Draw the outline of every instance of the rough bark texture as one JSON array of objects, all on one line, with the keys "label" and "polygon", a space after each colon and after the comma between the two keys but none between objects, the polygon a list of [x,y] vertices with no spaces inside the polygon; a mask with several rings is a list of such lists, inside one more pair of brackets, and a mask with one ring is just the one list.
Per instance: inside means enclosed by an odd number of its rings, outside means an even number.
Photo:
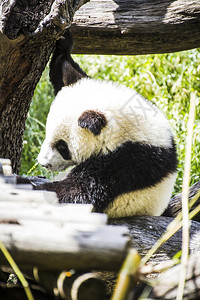
[{"label": "rough bark texture", "polygon": [[[181,193],[172,197],[166,210],[164,214],[164,216],[176,217],[181,211],[182,209],[182,193]],[[190,187],[189,192],[188,199],[189,197],[189,203],[190,203],[193,197],[198,194],[199,196],[200,188],[200,181],[198,181]],[[197,199],[193,206],[190,209],[190,211],[194,210],[199,204],[200,206],[200,197],[197,197]],[[200,222],[200,212],[199,212],[191,219]]]},{"label": "rough bark texture", "polygon": [[24,127],[29,107],[36,85],[40,78],[55,44],[56,40],[71,23],[75,10],[79,4],[85,1],[74,1],[72,6],[71,1],[63,0],[53,1],[55,0],[35,0],[31,1],[21,0],[14,0],[12,1],[3,1],[0,5],[0,157],[10,158],[12,162],[14,172],[18,171],[20,164],[20,158]]},{"label": "rough bark texture", "polygon": [[[159,216],[160,217],[140,216],[134,216],[134,217],[115,220],[111,221],[111,224],[116,225],[122,225],[128,228],[132,241],[132,245],[138,252],[142,257],[148,252],[155,243],[165,232],[168,226],[173,219],[169,217],[165,217]],[[174,255],[182,249],[182,230],[179,230],[165,243],[160,247],[157,253],[152,256],[151,261],[155,264],[172,259]],[[190,253],[194,253],[194,254],[199,252],[200,244],[199,231],[200,233],[200,223],[195,221],[191,221],[190,234]]]},{"label": "rough bark texture", "polygon": [[[18,171],[20,164],[20,159],[22,144],[24,127],[29,107],[36,85],[39,80],[51,53],[54,45],[54,41],[42,40],[30,40],[23,38],[23,44],[15,45],[14,49],[3,50],[7,59],[2,58],[0,74],[2,74],[2,80],[0,83],[1,87],[0,96],[1,101],[0,104],[0,132],[1,130],[0,139],[0,157],[10,158],[12,162],[14,172]],[[5,41],[6,38],[1,36],[0,39]]]},{"label": "rough bark texture", "polygon": [[72,26],[75,43],[74,53],[93,54],[110,54],[131,55],[140,54],[159,53],[179,51],[199,47],[200,45],[200,4],[199,0],[180,0],[176,1],[170,0],[150,0],[152,1],[142,0],[127,1],[119,0],[92,0],[75,13],[74,22]]}]

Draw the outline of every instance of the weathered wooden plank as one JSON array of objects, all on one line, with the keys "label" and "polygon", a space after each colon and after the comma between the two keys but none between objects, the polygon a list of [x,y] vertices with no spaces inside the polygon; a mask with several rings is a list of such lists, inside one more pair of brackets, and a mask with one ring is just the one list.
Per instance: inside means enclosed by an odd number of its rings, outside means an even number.
[{"label": "weathered wooden plank", "polygon": [[[122,225],[127,227],[105,226],[99,226],[95,224],[79,223],[67,223],[62,226],[56,226],[52,223],[47,225],[35,222],[30,226],[10,225],[0,224],[0,238],[11,252],[20,265],[25,266],[30,265],[34,262],[40,268],[44,269],[74,268],[83,269],[86,265],[89,269],[91,268],[116,270],[115,259],[119,268],[119,261],[122,257],[122,253],[128,244],[127,234],[131,234],[132,246],[137,249],[140,255],[144,256],[147,252],[162,235],[171,221],[172,218],[143,216],[144,217],[135,217],[112,221],[113,224]],[[152,257],[151,261],[155,264],[171,259],[182,248],[182,235],[180,230],[164,244],[160,247],[156,254]],[[190,232],[190,253],[198,253],[200,245],[200,239],[198,234],[200,231],[200,223],[192,220]],[[69,261],[63,265],[65,260]]]},{"label": "weathered wooden plank", "polygon": [[[106,270],[118,270],[122,261],[125,256],[130,240],[127,228],[115,226],[100,226],[89,224],[72,224],[68,223],[63,227],[50,227],[52,228],[37,226],[33,227],[7,224],[0,224],[0,239],[4,244],[20,267],[25,268],[29,268],[36,266],[41,270],[59,271],[72,269],[81,270],[89,269]],[[1,252],[0,257],[1,265],[8,264]]]},{"label": "weathered wooden plank", "polygon": [[67,224],[68,222],[75,223],[89,223],[98,225],[99,224],[105,224],[107,221],[107,217],[105,214],[91,213],[87,213],[84,209],[81,212],[81,208],[85,206],[81,205],[75,205],[74,210],[70,209],[68,211],[68,205],[56,206],[47,205],[43,205],[39,206],[34,204],[29,207],[16,204],[9,208],[4,208],[0,204],[0,221],[13,220],[17,220],[21,224],[27,224],[35,222],[35,223],[39,222],[40,224],[46,222],[51,222],[52,224],[61,225]]},{"label": "weathered wooden plank", "polygon": [[4,185],[0,183],[0,187],[1,191],[0,196],[0,202],[9,201],[19,202],[24,203],[22,202],[27,202],[31,203],[31,202],[35,203],[39,202],[40,203],[49,203],[53,204],[58,203],[57,197],[55,193],[54,192],[42,191],[38,191],[27,189],[29,190],[24,190],[16,188],[15,189],[15,185],[6,184]]},{"label": "weathered wooden plank", "polygon": [[74,16],[74,22],[71,27],[75,42],[74,53],[83,54],[113,54],[128,55],[158,53],[173,52],[200,47],[200,0],[180,0],[174,1],[168,0],[162,1],[154,0],[150,1],[144,0],[136,0],[132,1],[124,0],[90,0],[77,11]]}]

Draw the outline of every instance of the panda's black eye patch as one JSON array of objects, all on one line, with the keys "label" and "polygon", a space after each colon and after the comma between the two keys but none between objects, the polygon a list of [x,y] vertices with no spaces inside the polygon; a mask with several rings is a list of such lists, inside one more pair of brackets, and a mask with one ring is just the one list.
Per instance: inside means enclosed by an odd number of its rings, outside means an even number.
[{"label": "panda's black eye patch", "polygon": [[71,158],[71,157],[68,146],[65,141],[61,140],[59,140],[55,145],[55,147],[62,157],[66,160],[70,160]]}]

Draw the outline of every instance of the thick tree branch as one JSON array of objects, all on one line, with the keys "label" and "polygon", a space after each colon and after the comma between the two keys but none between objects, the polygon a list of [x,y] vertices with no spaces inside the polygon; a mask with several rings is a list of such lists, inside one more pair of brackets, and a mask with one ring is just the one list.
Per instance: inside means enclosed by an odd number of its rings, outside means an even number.
[{"label": "thick tree branch", "polygon": [[144,0],[127,1],[117,0],[92,0],[79,9],[74,16],[74,22],[72,26],[72,31],[75,42],[74,53],[91,54],[113,54],[128,55],[173,52],[200,47],[200,4],[199,0],[180,0],[176,1],[168,0],[163,1],[155,0],[150,1]]}]

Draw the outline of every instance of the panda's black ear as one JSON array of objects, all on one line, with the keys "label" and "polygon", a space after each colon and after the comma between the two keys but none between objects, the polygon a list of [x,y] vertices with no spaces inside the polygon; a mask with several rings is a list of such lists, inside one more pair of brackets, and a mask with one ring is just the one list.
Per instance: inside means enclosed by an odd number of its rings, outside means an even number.
[{"label": "panda's black ear", "polygon": [[106,126],[107,122],[106,117],[101,113],[97,111],[89,110],[85,111],[84,111],[78,120],[78,125],[82,128],[86,128],[90,130],[94,135],[98,135],[101,133],[101,129]]},{"label": "panda's black ear", "polygon": [[89,77],[87,75],[73,59],[71,56],[71,52],[73,47],[73,38],[71,33],[69,29],[67,29],[65,33],[63,35],[56,43],[56,47],[50,63],[50,70],[49,74],[50,80],[54,88],[54,91],[55,95],[60,91],[63,86],[67,86],[75,83],[81,79],[85,77]]}]

